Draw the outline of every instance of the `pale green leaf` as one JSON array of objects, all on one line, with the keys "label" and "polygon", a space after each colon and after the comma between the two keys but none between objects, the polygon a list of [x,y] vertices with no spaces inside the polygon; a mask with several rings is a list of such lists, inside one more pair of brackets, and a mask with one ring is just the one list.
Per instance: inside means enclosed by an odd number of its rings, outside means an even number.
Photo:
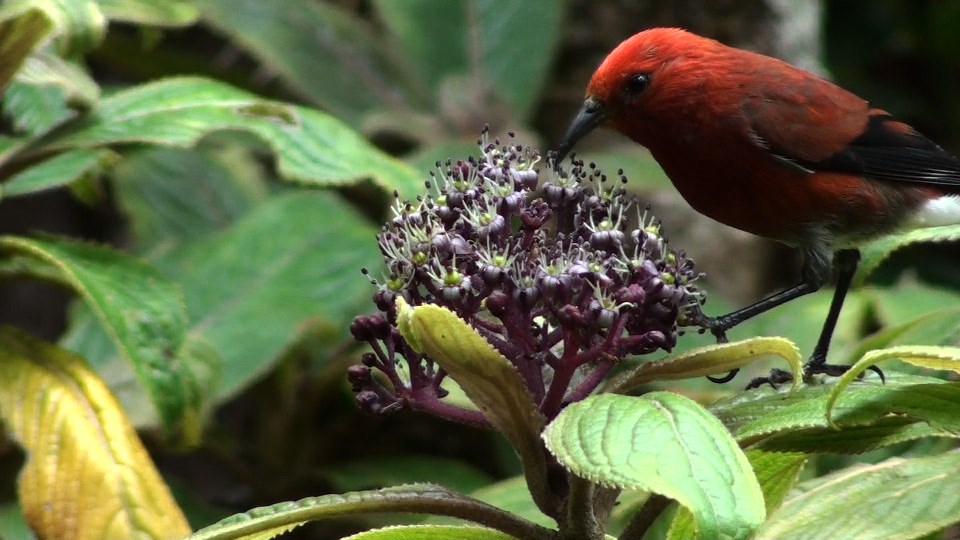
[{"label": "pale green leaf", "polygon": [[763,494],[746,457],[722,424],[693,400],[667,392],[654,392],[638,397],[604,394],[593,396],[569,406],[545,429],[543,436],[548,448],[562,465],[577,475],[599,484],[658,493],[675,500],[692,512],[700,538],[748,538],[765,517]]},{"label": "pale green leaf", "polygon": [[18,82],[34,86],[59,88],[62,92],[65,103],[76,108],[89,108],[100,97],[100,87],[80,65],[66,60],[46,50],[41,50],[28,57],[15,77]]},{"label": "pale green leaf", "polygon": [[13,197],[29,194],[61,187],[85,178],[96,178],[117,159],[117,155],[110,149],[80,149],[68,151],[58,154],[15,175],[0,185],[0,193],[4,197]]},{"label": "pale green leaf", "polygon": [[[436,305],[428,304],[412,307],[398,296],[398,328],[411,347],[426,354],[445,370],[459,385],[492,425],[502,432],[518,452],[529,480],[533,485],[547,487],[546,462],[539,438],[545,419],[535,405],[516,368],[478,333],[449,309]],[[537,501],[541,508],[552,506],[550,501]]]},{"label": "pale green leaf", "polygon": [[778,511],[773,513],[757,534],[757,540],[817,540],[827,538],[882,538],[886,540],[909,540],[932,533],[960,520],[960,454],[953,452],[939,456],[910,459],[895,458],[875,465],[858,465],[800,484],[796,493],[788,498]]},{"label": "pale green leaf", "polygon": [[833,413],[834,405],[846,387],[868,368],[885,359],[896,358],[904,362],[929,369],[948,370],[960,373],[960,348],[932,346],[908,345],[871,351],[867,353],[844,373],[833,387],[826,404],[826,415],[831,427],[835,427],[833,420]]},{"label": "pale green leaf", "polygon": [[707,346],[657,360],[644,363],[634,370],[623,375],[612,381],[606,391],[618,393],[624,393],[635,387],[652,381],[673,380],[725,373],[739,368],[756,360],[772,356],[780,357],[786,361],[794,375],[793,387],[797,388],[802,377],[802,358],[796,346],[788,339],[773,337],[758,337],[741,341]]},{"label": "pale green leaf", "polygon": [[191,147],[201,138],[213,132],[224,130],[239,130],[251,133],[264,141],[276,156],[278,170],[283,178],[304,184],[323,186],[337,186],[354,183],[363,179],[372,179],[384,189],[409,194],[419,192],[422,187],[421,175],[404,163],[381,152],[343,123],[317,110],[263,99],[220,82],[194,77],[182,77],[162,80],[124,90],[102,100],[87,114],[60,132],[44,149],[85,148],[139,142],[168,146]]},{"label": "pale green leaf", "polygon": [[138,381],[147,392],[158,411],[164,427],[169,430],[184,429],[194,436],[201,397],[197,385],[178,353],[185,337],[186,316],[179,287],[162,276],[155,268],[108,248],[64,239],[7,237],[0,237],[0,246],[6,256],[18,255],[38,260],[60,275],[60,279],[76,290],[93,311],[101,325],[106,329],[114,345],[125,359],[132,364]]},{"label": "pale green leaf", "polygon": [[470,519],[475,522],[526,539],[545,538],[548,531],[526,520],[504,513],[493,507],[440,487],[427,484],[416,484],[375,490],[308,498],[293,502],[287,502],[257,509],[230,517],[194,533],[189,540],[225,540],[230,539],[265,540],[309,521],[334,517],[359,514],[404,512],[427,513]]}]

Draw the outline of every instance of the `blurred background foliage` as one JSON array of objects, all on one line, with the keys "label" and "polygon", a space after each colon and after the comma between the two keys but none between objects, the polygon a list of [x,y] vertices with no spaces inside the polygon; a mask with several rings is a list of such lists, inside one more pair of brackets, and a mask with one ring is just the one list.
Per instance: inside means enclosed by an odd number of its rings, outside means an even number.
[{"label": "blurred background foliage", "polygon": [[[469,493],[517,473],[517,462],[503,441],[484,433],[404,412],[391,419],[361,417],[354,405],[343,370],[360,355],[345,331],[351,317],[372,309],[370,288],[358,269],[379,267],[374,236],[395,188],[411,197],[436,160],[468,156],[484,123],[498,133],[516,129],[519,140],[546,150],[559,139],[595,66],[619,41],[648,26],[682,26],[731,44],[777,55],[820,72],[906,120],[953,152],[960,151],[960,5],[953,2],[890,0],[870,2],[762,0],[603,1],[365,0],[205,0],[160,2],[176,9],[164,19],[139,3],[111,0],[115,16],[99,44],[61,43],[61,52],[82,75],[54,81],[20,76],[3,94],[2,133],[10,137],[93,137],[55,127],[130,88],[175,76],[201,76],[265,98],[327,111],[388,155],[371,164],[364,145],[346,136],[314,140],[309,132],[279,144],[268,127],[222,122],[183,143],[163,143],[163,117],[143,137],[122,139],[61,185],[34,187],[17,175],[48,155],[3,164],[2,234],[55,233],[105,243],[139,255],[183,289],[191,359],[207,359],[212,372],[196,375],[203,402],[202,433],[187,442],[164,437],[150,398],[89,307],[57,286],[14,278],[0,282],[0,319],[82,353],[118,395],[195,528],[254,506],[311,495],[414,481],[435,481]],[[585,140],[584,153],[607,169],[625,168],[633,190],[653,202],[673,245],[685,248],[707,273],[708,312],[724,312],[796,279],[795,254],[782,247],[721,227],[691,212],[646,153],[609,132]],[[960,276],[956,248],[922,246],[901,251],[868,285],[849,296],[835,339],[835,358],[854,356],[868,335],[875,346],[902,342],[960,345]],[[788,336],[809,352],[821,325],[830,290],[784,306],[730,334],[734,338],[764,334]],[[15,444],[0,442],[0,537],[24,538],[15,501],[14,481],[23,458]],[[372,523],[368,521],[317,523],[290,534],[302,538],[334,538]],[[291,110],[251,105],[243,112],[282,131]],[[727,389],[699,380],[684,391],[709,400]],[[818,460],[810,471],[821,472],[847,464],[848,457]],[[180,78],[195,92],[222,90]],[[6,267],[4,277],[21,278],[26,273]],[[317,151],[282,152],[300,143]],[[323,150],[338,145],[348,149],[329,157]],[[905,449],[896,447],[866,459],[878,459]],[[707,341],[692,335],[683,348]],[[139,99],[165,99],[163,91]]]}]

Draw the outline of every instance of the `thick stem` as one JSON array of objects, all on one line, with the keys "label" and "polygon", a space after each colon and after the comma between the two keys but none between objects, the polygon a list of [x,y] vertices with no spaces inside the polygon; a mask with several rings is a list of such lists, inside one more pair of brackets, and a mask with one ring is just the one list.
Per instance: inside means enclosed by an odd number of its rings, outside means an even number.
[{"label": "thick stem", "polygon": [[633,516],[620,536],[618,540],[641,540],[647,531],[664,509],[671,504],[672,500],[659,494],[651,494],[651,496],[639,511]]},{"label": "thick stem", "polygon": [[568,401],[573,402],[581,401],[596,389],[616,363],[616,358],[605,356],[574,390],[570,393]]},{"label": "thick stem", "polygon": [[567,498],[565,522],[561,525],[560,536],[562,540],[603,540],[603,527],[598,523],[594,511],[593,498],[595,485],[586,480],[568,473],[569,493]]},{"label": "thick stem", "polygon": [[574,374],[579,365],[576,352],[579,347],[579,339],[575,331],[567,331],[564,340],[564,352],[557,365],[548,391],[542,405],[541,410],[548,419],[552,419],[559,411],[565,395]]}]

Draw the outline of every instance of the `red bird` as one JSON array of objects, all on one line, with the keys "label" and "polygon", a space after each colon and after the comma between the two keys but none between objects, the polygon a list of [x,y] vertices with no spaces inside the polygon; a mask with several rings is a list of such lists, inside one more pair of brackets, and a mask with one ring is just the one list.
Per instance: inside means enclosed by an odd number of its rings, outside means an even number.
[{"label": "red bird", "polygon": [[[682,196],[698,211],[724,224],[799,248],[803,257],[800,283],[743,309],[705,321],[720,341],[730,327],[785,302],[820,289],[836,264],[839,280],[822,332],[804,372],[807,376],[817,373],[839,375],[849,367],[826,364],[827,351],[836,321],[859,260],[858,244],[903,228],[960,222],[960,161],[908,125],[831,82],[775,58],[739,49],[678,29],[656,28],[633,35],[610,53],[591,78],[583,104],[559,146],[555,159],[558,163],[584,135],[599,126],[609,126],[648,148]],[[751,385],[789,381],[790,375],[775,370],[771,377],[754,381]]]}]

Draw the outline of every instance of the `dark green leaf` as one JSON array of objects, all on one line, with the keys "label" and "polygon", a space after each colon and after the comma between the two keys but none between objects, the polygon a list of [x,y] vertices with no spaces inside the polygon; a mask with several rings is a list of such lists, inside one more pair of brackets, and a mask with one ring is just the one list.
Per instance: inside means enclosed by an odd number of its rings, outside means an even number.
[{"label": "dark green leaf", "polygon": [[960,225],[946,225],[916,229],[894,235],[882,237],[865,245],[860,248],[862,259],[855,280],[856,285],[863,283],[876,268],[896,250],[912,244],[924,242],[948,242],[960,239]]},{"label": "dark green leaf", "polygon": [[0,192],[5,197],[13,197],[56,188],[87,178],[94,178],[100,175],[103,170],[111,165],[117,158],[116,154],[109,149],[78,149],[64,152],[56,155],[13,176],[7,181],[0,185]]},{"label": "dark green leaf", "polygon": [[375,109],[406,108],[409,95],[387,50],[364,23],[332,5],[305,0],[197,0],[205,21],[247,50],[300,95],[354,125],[358,125],[364,113]]},{"label": "dark green leaf", "polygon": [[118,144],[143,142],[158,145],[191,147],[202,137],[219,130],[239,130],[249,132],[264,140],[276,156],[279,172],[286,179],[310,185],[337,186],[371,178],[388,191],[396,189],[403,193],[418,193],[422,187],[421,175],[405,164],[381,152],[344,124],[316,110],[265,100],[217,81],[188,77],[167,79],[124,90],[102,100],[91,111],[49,142],[45,149],[87,148]]},{"label": "dark green leaf", "polygon": [[[26,59],[53,28],[53,22],[38,9],[18,9],[9,5],[0,8],[0,58],[4,59],[0,67],[0,90],[5,89]],[[22,2],[18,5],[26,5]]]},{"label": "dark green leaf", "polygon": [[461,461],[436,457],[421,457],[399,456],[398,457],[353,461],[340,464],[318,471],[339,491],[351,491],[410,483],[434,483],[462,493],[470,493],[492,482],[490,476]]},{"label": "dark green leaf", "polygon": [[106,328],[114,344],[124,358],[132,364],[138,381],[147,391],[158,411],[164,427],[170,430],[177,428],[187,430],[189,436],[195,436],[201,399],[200,388],[178,353],[184,340],[186,321],[180,289],[162,276],[152,267],[109,248],[60,239],[30,239],[10,236],[0,238],[0,246],[7,255],[16,254],[37,259],[59,271],[63,280],[71,285],[91,307],[100,323]]}]

